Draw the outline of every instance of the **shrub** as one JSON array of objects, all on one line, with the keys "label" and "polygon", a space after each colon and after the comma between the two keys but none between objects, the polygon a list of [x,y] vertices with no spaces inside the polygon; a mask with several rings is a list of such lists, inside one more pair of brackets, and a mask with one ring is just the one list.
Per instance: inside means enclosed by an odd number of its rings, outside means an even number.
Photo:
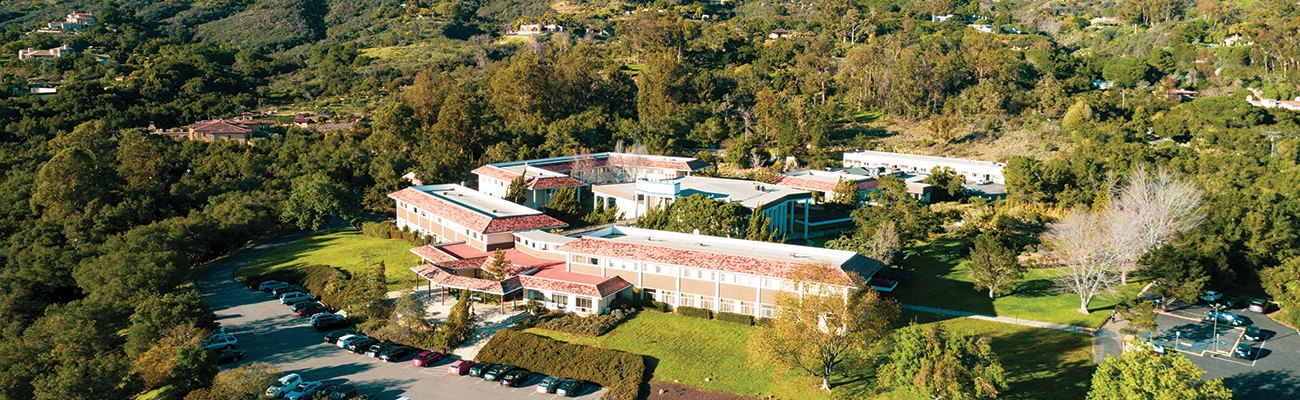
[{"label": "shrub", "polygon": [[301,282],[302,286],[324,303],[337,307],[342,307],[345,303],[348,296],[348,290],[351,286],[348,281],[350,279],[346,272],[327,265],[313,265],[299,270],[303,276]]},{"label": "shrub", "polygon": [[572,315],[564,315],[550,319],[537,325],[540,328],[578,335],[591,336],[601,336],[615,328],[621,322],[631,315],[627,310],[615,310],[609,315],[595,315],[583,317]]},{"label": "shrub", "polygon": [[561,342],[527,333],[510,330],[502,330],[495,333],[489,341],[477,354],[478,361],[511,365],[542,374],[591,381],[608,388],[608,397],[619,400],[635,400],[646,377],[645,361],[641,356],[620,351]]},{"label": "shrub", "polygon": [[616,297],[611,301],[610,308],[613,309],[631,310],[634,306],[631,301],[625,298],[620,297]]},{"label": "shrub", "polygon": [[364,236],[382,239],[389,239],[392,237],[391,232],[395,229],[395,225],[390,222],[384,222],[380,223],[372,222],[364,222],[361,229]]},{"label": "shrub", "polygon": [[761,327],[768,328],[772,328],[772,322],[770,318],[763,317],[755,318],[755,325]]},{"label": "shrub", "polygon": [[652,307],[658,311],[663,312],[671,312],[672,307],[668,304],[663,302],[655,301],[651,302]]},{"label": "shrub", "polygon": [[728,322],[748,326],[752,326],[754,323],[754,319],[752,316],[726,312],[717,312],[714,317],[720,321]]},{"label": "shrub", "polygon": [[706,319],[712,319],[712,311],[707,309],[683,306],[675,307],[675,312],[682,315],[695,318]]}]

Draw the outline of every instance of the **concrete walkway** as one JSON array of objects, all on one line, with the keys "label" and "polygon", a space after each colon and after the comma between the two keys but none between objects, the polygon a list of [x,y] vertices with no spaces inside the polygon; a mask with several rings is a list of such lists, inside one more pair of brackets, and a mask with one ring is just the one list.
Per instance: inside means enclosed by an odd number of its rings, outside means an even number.
[{"label": "concrete walkway", "polygon": [[911,310],[936,314],[947,315],[1020,325],[1041,328],[1051,329],[1089,334],[1094,333],[1094,329],[1070,325],[1051,323],[1007,317],[987,315],[932,307],[911,305],[907,304],[900,304],[901,308]]},{"label": "concrete walkway", "polygon": [[[473,324],[471,336],[458,348],[451,351],[463,359],[474,359],[477,353],[494,333],[526,319],[527,311],[515,311],[510,304],[503,307],[477,303],[471,303],[471,317]],[[449,296],[445,303],[439,298],[439,292],[430,293],[421,291],[418,296],[424,301],[429,317],[435,322],[444,323],[455,303],[455,299]],[[400,290],[387,293],[388,298],[398,298],[401,294]]]}]

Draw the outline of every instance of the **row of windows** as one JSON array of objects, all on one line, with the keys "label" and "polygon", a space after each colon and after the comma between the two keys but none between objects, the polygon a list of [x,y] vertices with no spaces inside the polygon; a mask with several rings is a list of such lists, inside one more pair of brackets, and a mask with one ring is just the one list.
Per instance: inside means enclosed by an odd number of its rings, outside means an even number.
[{"label": "row of windows", "polygon": [[[644,288],[643,292],[645,297],[651,299],[676,306],[681,306],[701,308],[722,312],[738,313],[748,315],[754,315],[755,303],[751,302],[717,298],[710,296],[696,295],[683,293],[679,294],[672,291]],[[770,305],[761,305],[761,316],[771,318],[774,313],[774,308]],[[714,308],[715,302],[718,307]]]},{"label": "row of windows", "polygon": [[[537,291],[529,291],[529,299],[541,302],[550,302],[552,307],[558,309],[566,309],[569,304],[568,295],[563,293],[551,293],[549,300],[544,293]],[[575,296],[575,307],[578,311],[587,312],[591,312],[594,303],[594,299],[589,297]]]},{"label": "row of windows", "polygon": [[781,279],[762,278],[750,275],[721,272],[711,270],[644,263],[639,270],[635,261],[611,260],[605,265],[601,265],[601,258],[578,255],[573,255],[570,261],[577,263],[603,266],[608,268],[664,275],[679,276],[684,278],[714,281],[730,284],[754,287],[759,287],[776,290],[781,288]]}]

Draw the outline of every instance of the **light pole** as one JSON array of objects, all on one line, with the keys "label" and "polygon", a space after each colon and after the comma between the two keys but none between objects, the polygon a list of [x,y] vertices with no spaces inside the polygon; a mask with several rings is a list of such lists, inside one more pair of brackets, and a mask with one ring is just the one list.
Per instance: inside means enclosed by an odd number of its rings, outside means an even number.
[{"label": "light pole", "polygon": [[1221,308],[1222,310],[1223,305],[1218,303],[1211,303],[1211,307],[1213,311],[1212,318],[1214,322],[1214,327],[1212,333],[1212,340],[1214,341],[1215,351],[1217,354],[1219,351],[1218,345],[1219,341],[1218,339],[1219,335],[1217,329],[1217,322],[1219,319],[1219,315]]}]

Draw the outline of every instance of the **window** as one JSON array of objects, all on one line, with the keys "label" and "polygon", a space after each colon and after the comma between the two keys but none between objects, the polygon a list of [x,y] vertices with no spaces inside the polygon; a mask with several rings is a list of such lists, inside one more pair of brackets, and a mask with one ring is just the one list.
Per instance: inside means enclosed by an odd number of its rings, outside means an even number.
[{"label": "window", "polygon": [[573,262],[586,264],[599,265],[599,259],[580,255],[573,255]]},{"label": "window", "polygon": [[592,303],[593,303],[591,298],[579,297],[575,297],[576,302],[576,306],[579,311],[588,312],[592,309]]},{"label": "window", "polygon": [[567,295],[558,293],[553,293],[551,296],[552,303],[555,303],[555,307],[559,309],[565,309],[568,304]]},{"label": "window", "polygon": [[769,289],[779,289],[780,287],[778,280],[774,279],[764,279],[763,282],[764,286],[762,287]]},{"label": "window", "polygon": [[665,303],[672,304],[676,304],[676,300],[675,293],[671,291],[661,291],[661,297],[660,301]]},{"label": "window", "polygon": [[546,299],[545,295],[541,292],[535,291],[529,291],[530,299],[532,300],[536,300],[542,302],[544,302]]},{"label": "window", "polygon": [[754,304],[750,302],[740,301],[740,306],[739,313],[747,315],[753,315],[754,311]]},{"label": "window", "polygon": [[695,296],[688,294],[682,294],[680,299],[679,306],[694,307],[694,302]]},{"label": "window", "polygon": [[713,310],[713,298],[709,296],[700,296],[700,308],[708,309]]},{"label": "window", "polygon": [[726,312],[733,313],[735,312],[734,305],[735,305],[733,300],[719,299],[718,304],[718,311],[722,312]]},{"label": "window", "polygon": [[762,305],[761,310],[761,316],[767,318],[772,318],[774,315],[774,308],[770,305]]},{"label": "window", "polygon": [[642,289],[642,299],[654,300],[658,301],[659,299],[657,291],[654,289],[647,289]]}]

